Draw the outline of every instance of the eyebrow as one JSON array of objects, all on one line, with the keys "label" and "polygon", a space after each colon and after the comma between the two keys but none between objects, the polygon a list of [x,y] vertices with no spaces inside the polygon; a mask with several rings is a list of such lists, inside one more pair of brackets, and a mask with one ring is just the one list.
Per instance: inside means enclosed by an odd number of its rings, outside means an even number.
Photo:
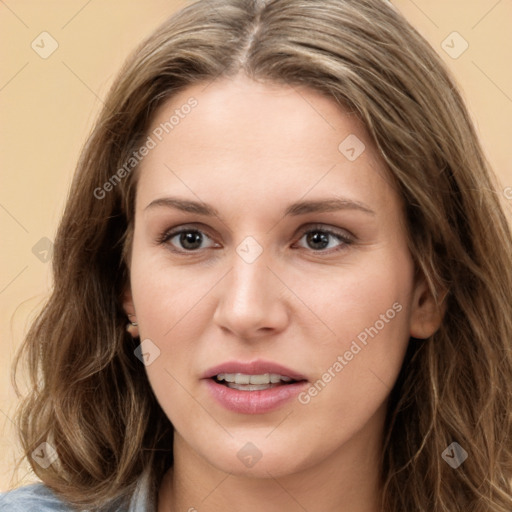
[{"label": "eyebrow", "polygon": [[[284,216],[297,216],[312,213],[332,212],[342,210],[355,210],[363,212],[370,215],[377,215],[368,206],[361,202],[345,198],[338,198],[334,199],[300,201],[290,204],[284,212]],[[145,211],[157,207],[164,207],[177,209],[185,212],[208,216],[214,216],[221,218],[217,209],[207,203],[188,200],[175,197],[162,197],[154,200],[145,207]]]}]

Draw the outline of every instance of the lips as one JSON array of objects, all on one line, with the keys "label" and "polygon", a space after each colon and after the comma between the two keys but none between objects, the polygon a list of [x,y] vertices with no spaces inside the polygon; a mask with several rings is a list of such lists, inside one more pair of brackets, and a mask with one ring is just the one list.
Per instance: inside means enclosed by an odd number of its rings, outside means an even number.
[{"label": "lips", "polygon": [[211,368],[202,374],[202,379],[209,394],[216,402],[229,411],[241,414],[265,414],[290,404],[294,398],[309,385],[306,377],[297,371],[272,361],[257,360],[252,362],[228,361]]},{"label": "lips", "polygon": [[202,379],[209,394],[215,401],[229,411],[241,414],[265,414],[289,404],[303,389],[309,385],[305,376],[296,371],[279,364],[267,361],[260,360],[248,363],[234,361],[223,363],[211,368],[203,374]]},{"label": "lips", "polygon": [[250,362],[229,361],[218,365],[209,369],[203,374],[202,379],[208,379],[213,378],[223,374],[233,374],[256,375],[273,374],[286,378],[282,380],[290,379],[293,381],[304,381],[308,379],[305,376],[294,370],[273,362],[261,360]]}]

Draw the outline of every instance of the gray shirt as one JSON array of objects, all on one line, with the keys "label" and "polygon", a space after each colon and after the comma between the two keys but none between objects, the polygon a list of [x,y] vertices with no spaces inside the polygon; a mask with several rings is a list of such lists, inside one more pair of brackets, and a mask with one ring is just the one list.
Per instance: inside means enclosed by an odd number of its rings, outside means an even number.
[{"label": "gray shirt", "polygon": [[[0,512],[76,512],[71,506],[57,497],[43,482],[24,486],[5,493],[0,493]],[[121,506],[115,503],[110,504],[101,509],[104,512],[156,512],[156,500],[154,495],[150,493],[149,482],[149,471],[140,476],[135,490],[131,498],[128,506]]]}]

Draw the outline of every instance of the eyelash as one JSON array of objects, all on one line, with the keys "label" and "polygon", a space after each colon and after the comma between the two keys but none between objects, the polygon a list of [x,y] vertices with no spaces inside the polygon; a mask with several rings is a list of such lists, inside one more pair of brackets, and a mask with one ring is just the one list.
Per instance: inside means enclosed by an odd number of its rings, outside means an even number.
[{"label": "eyelash", "polygon": [[[313,233],[323,233],[331,236],[339,240],[342,244],[336,248],[328,250],[317,250],[311,249],[312,252],[316,254],[330,254],[344,250],[349,246],[353,244],[355,240],[351,237],[335,231],[322,225],[314,225],[303,231],[299,239],[300,240],[306,235]],[[157,242],[160,245],[172,245],[168,243],[174,237],[183,233],[200,233],[210,238],[204,231],[194,227],[181,227],[178,229],[167,230],[158,237]],[[170,250],[175,253],[183,255],[198,253],[201,249],[191,250],[177,249],[171,248]]]}]

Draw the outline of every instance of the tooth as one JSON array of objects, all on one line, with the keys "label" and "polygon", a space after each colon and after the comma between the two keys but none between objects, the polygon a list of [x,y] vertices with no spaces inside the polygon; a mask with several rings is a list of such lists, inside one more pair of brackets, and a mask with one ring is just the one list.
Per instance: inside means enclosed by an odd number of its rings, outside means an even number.
[{"label": "tooth", "polygon": [[237,384],[249,384],[250,382],[250,376],[246,374],[238,373],[236,374],[235,375],[235,381],[233,381]]},{"label": "tooth", "polygon": [[253,385],[254,384],[244,385],[239,385],[235,383],[228,383],[228,387],[239,390],[244,391],[251,391],[264,390],[273,387],[269,384]]},{"label": "tooth", "polygon": [[276,374],[268,374],[251,375],[240,373],[233,374],[227,373],[221,373],[216,376],[218,381],[226,381],[226,383],[235,383],[239,385],[247,385],[251,384],[259,386],[260,385],[266,385],[270,383],[275,384],[282,382],[288,383],[292,381],[293,379],[289,377]]},{"label": "tooth", "polygon": [[250,384],[261,385],[270,383],[270,377],[268,373],[267,374],[257,375],[251,375],[250,378]]}]

